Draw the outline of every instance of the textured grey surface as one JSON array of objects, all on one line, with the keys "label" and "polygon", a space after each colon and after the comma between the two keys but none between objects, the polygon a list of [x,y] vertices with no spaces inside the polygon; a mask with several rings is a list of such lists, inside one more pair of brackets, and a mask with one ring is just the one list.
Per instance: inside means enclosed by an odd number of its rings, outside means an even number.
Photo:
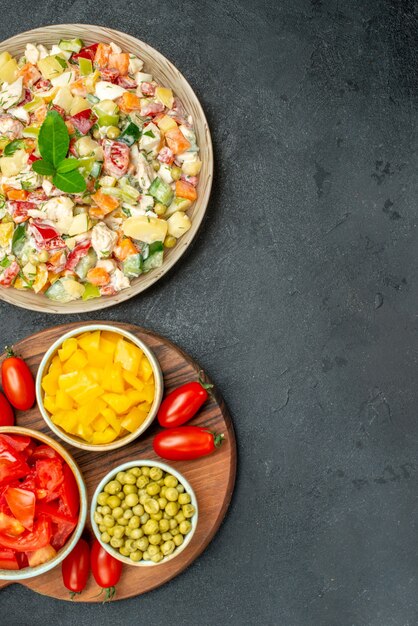
[{"label": "textured grey surface", "polygon": [[[1,614],[10,626],[54,624],[214,624],[282,626],[404,626],[418,623],[417,495],[418,451],[416,206],[418,177],[416,121],[417,89],[416,3],[392,1],[263,0],[123,2],[37,0],[32,6],[7,0],[2,3],[1,39],[29,28],[55,22],[99,22],[139,36],[171,59],[191,82],[205,108],[213,134],[217,166],[215,183],[207,220],[191,253],[159,284],[131,302],[89,317],[136,322],[166,335],[195,357],[219,385],[234,417],[239,445],[239,475],[230,514],[212,544],[190,569],[169,584],[145,596],[109,606],[68,605],[37,596],[15,585],[0,594]],[[1,303],[2,345],[65,319],[16,310]]]}]

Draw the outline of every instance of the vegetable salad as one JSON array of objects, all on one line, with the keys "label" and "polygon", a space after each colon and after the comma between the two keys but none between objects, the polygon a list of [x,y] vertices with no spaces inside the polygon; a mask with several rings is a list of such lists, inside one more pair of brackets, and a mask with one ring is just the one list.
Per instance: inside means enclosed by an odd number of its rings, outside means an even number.
[{"label": "vegetable salad", "polygon": [[153,76],[145,71],[141,58],[123,51],[115,44],[97,43],[86,47],[80,39],[62,40],[50,49],[40,45],[28,44],[22,57],[14,58],[6,51],[0,55],[0,286],[43,293],[52,300],[63,302],[112,295],[130,286],[131,280],[162,264],[165,249],[175,246],[179,238],[191,228],[191,222],[187,212],[197,198],[197,187],[201,164],[192,120],[170,88],[157,83]]}]

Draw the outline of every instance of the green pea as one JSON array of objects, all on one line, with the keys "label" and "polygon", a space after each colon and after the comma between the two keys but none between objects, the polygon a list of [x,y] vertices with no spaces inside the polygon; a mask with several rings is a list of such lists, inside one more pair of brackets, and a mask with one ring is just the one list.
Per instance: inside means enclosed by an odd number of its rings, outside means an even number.
[{"label": "green pea", "polygon": [[133,513],[131,509],[128,509],[124,511],[123,516],[124,519],[129,520],[133,517]]},{"label": "green pea", "polygon": [[151,496],[153,496],[159,493],[160,491],[160,486],[155,482],[151,482],[147,485],[146,489],[147,493]]},{"label": "green pea", "polygon": [[100,524],[99,526],[99,530],[100,532],[104,532],[108,529],[107,528],[104,524]]},{"label": "green pea", "polygon": [[137,505],[139,500],[138,497],[139,496],[135,493],[131,493],[126,496],[125,501],[129,507],[133,507]]},{"label": "green pea", "polygon": [[186,518],[183,512],[181,511],[179,511],[174,517],[179,524],[186,519]]},{"label": "green pea", "polygon": [[117,519],[123,515],[124,511],[124,510],[120,505],[112,510],[112,514],[115,519]]},{"label": "green pea", "polygon": [[145,476],[149,476],[150,474],[150,468],[146,466],[145,466],[141,468],[142,470],[142,474]]},{"label": "green pea", "polygon": [[173,488],[177,486],[178,482],[177,478],[169,474],[167,474],[164,480],[164,484],[168,487]]},{"label": "green pea", "polygon": [[136,486],[140,489],[144,488],[149,482],[149,477],[143,474],[138,477],[136,482]]},{"label": "green pea", "polygon": [[141,516],[144,512],[145,511],[143,506],[141,505],[143,504],[138,504],[132,508],[134,515]]},{"label": "green pea", "polygon": [[102,512],[101,510],[102,515],[106,515],[111,513],[111,509],[109,505],[108,507],[107,505],[102,507]]},{"label": "green pea", "polygon": [[115,139],[119,136],[121,132],[119,128],[115,126],[110,126],[107,128],[106,135],[109,139]]},{"label": "green pea", "polygon": [[150,478],[155,481],[158,481],[163,475],[163,473],[161,469],[157,467],[153,467],[151,468],[150,469]]},{"label": "green pea", "polygon": [[165,497],[165,495],[167,487],[165,485],[161,487],[160,493],[160,497]]},{"label": "green pea", "polygon": [[159,528],[158,522],[154,520],[149,520],[143,525],[142,529],[146,535],[150,535],[154,534],[158,532]]},{"label": "green pea", "polygon": [[160,217],[165,214],[167,210],[167,206],[161,203],[156,203],[152,209],[154,213]]},{"label": "green pea", "polygon": [[128,526],[128,520],[122,516],[123,517],[118,518],[117,520],[117,524],[123,526]]},{"label": "green pea", "polygon": [[149,545],[148,550],[147,550],[149,554],[150,558],[160,552],[160,550],[159,546],[155,545]]},{"label": "green pea", "polygon": [[192,527],[191,523],[187,520],[185,520],[179,524],[179,530],[181,534],[185,535],[189,533]]},{"label": "green pea", "polygon": [[156,563],[160,562],[163,558],[163,556],[160,552],[151,557],[151,561],[155,563]]},{"label": "green pea", "polygon": [[149,541],[147,537],[141,537],[143,538],[139,538],[136,542],[136,547],[143,552],[147,550],[149,546]]},{"label": "green pea", "polygon": [[131,530],[132,530],[129,526],[129,525],[125,527],[124,528],[124,533],[126,537],[131,538]]},{"label": "green pea", "polygon": [[136,493],[137,491],[136,485],[130,484],[126,484],[123,486],[123,490],[126,495]]},{"label": "green pea", "polygon": [[150,497],[149,495],[145,493],[146,494],[141,494],[139,497],[139,502],[141,505],[145,505],[145,502],[150,499]]},{"label": "green pea", "polygon": [[182,544],[184,540],[183,535],[179,533],[173,537],[173,540],[174,542],[177,547],[181,545],[183,545]]},{"label": "green pea", "polygon": [[107,527],[105,528],[109,528],[115,525],[115,519],[110,515],[105,515],[103,519],[103,524]]},{"label": "green pea", "polygon": [[102,512],[102,506],[97,506],[96,509],[97,512],[100,513]]},{"label": "green pea", "polygon": [[120,499],[115,495],[111,495],[113,496],[109,496],[107,503],[108,506],[112,509],[113,509],[120,506]]},{"label": "green pea", "polygon": [[124,546],[121,546],[119,549],[119,553],[124,556],[127,557],[128,557],[130,553],[129,552]]},{"label": "green pea", "polygon": [[175,182],[176,181],[179,180],[182,174],[182,170],[180,167],[174,166],[171,169],[171,176]]},{"label": "green pea", "polygon": [[184,486],[182,484],[178,484],[176,488],[179,493],[179,494],[184,492],[185,490]]},{"label": "green pea", "polygon": [[121,538],[123,537],[125,533],[125,529],[124,527],[120,525],[116,525],[113,530],[113,536],[117,538]]},{"label": "green pea", "polygon": [[111,538],[108,532],[107,533],[106,531],[101,534],[101,538],[102,542],[108,544],[110,542]]},{"label": "green pea", "polygon": [[172,517],[165,511],[164,510],[163,517],[163,518],[168,520]]},{"label": "green pea", "polygon": [[136,548],[135,542],[134,540],[129,538],[129,539],[126,540],[124,545],[126,549],[130,552],[133,552]]},{"label": "green pea", "polygon": [[107,530],[108,534],[112,537],[114,533],[114,526],[112,527],[108,527]]},{"label": "green pea", "polygon": [[134,485],[136,485],[137,477],[132,473],[127,473],[125,476],[125,484]]},{"label": "green pea", "polygon": [[131,552],[129,556],[132,561],[135,562],[141,561],[143,557],[143,553],[141,551],[137,550],[133,551],[135,552]]},{"label": "green pea", "polygon": [[159,486],[161,487],[165,486],[164,483],[164,478],[161,478],[157,481],[156,481]]},{"label": "green pea", "polygon": [[164,556],[167,556],[171,554],[175,549],[175,544],[173,540],[168,540],[163,543],[161,547],[161,551]]},{"label": "green pea", "polygon": [[99,505],[106,505],[108,494],[105,492],[101,492],[98,496],[97,501]]},{"label": "green pea", "polygon": [[164,510],[167,504],[167,499],[163,497],[161,497],[157,499],[160,509]]},{"label": "green pea", "polygon": [[145,524],[149,519],[150,517],[148,513],[144,513],[140,518],[141,524]]},{"label": "green pea", "polygon": [[170,529],[171,534],[173,537],[179,534],[180,532],[180,531],[178,527],[173,527],[175,528]]},{"label": "green pea", "polygon": [[116,476],[116,480],[122,485],[125,484],[125,472],[121,471],[122,472],[118,472]]},{"label": "green pea", "polygon": [[94,520],[96,523],[97,524],[101,524],[103,521],[103,515],[102,515],[96,511],[94,514]]},{"label": "green pea", "polygon": [[162,532],[166,532],[168,531],[170,527],[169,520],[161,519],[159,522],[159,530]]},{"label": "green pea", "polygon": [[161,534],[157,533],[149,536],[149,541],[151,545],[159,545],[162,539]]},{"label": "green pea", "polygon": [[112,495],[116,494],[120,492],[122,488],[122,485],[116,480],[112,480],[114,481],[110,481],[105,487],[104,490],[108,493]]},{"label": "green pea", "polygon": [[168,501],[174,502],[178,500],[178,496],[179,494],[176,488],[172,487],[168,487],[165,493],[165,496]]},{"label": "green pea", "polygon": [[126,510],[129,508],[125,501],[124,501],[122,502],[121,502],[120,506],[124,512]]},{"label": "green pea", "polygon": [[158,171],[160,168],[160,162],[158,160],[154,159],[152,161],[152,166],[154,170],[154,171]]},{"label": "green pea", "polygon": [[129,520],[128,526],[132,529],[136,529],[139,528],[140,524],[140,520],[138,516],[133,515]]},{"label": "green pea", "polygon": [[148,551],[145,551],[143,554],[143,559],[147,561],[150,560],[150,556]]},{"label": "green pea", "polygon": [[187,504],[191,502],[191,498],[189,494],[185,493],[181,493],[180,495],[179,493],[178,501],[180,505],[182,505]]},{"label": "green pea", "polygon": [[186,504],[182,506],[182,511],[185,517],[186,518],[190,518],[194,515],[195,511],[195,507],[191,504]]},{"label": "green pea", "polygon": [[158,513],[150,515],[151,519],[155,519],[155,520],[159,521],[163,518],[163,514],[162,511],[159,511]]},{"label": "green pea", "polygon": [[160,510],[159,506],[158,501],[152,498],[149,498],[144,504],[145,511],[150,514],[156,514]]},{"label": "green pea", "polygon": [[132,467],[128,472],[130,474],[132,474],[136,477],[140,476],[142,472],[141,473],[141,469],[138,467]]},{"label": "green pea", "polygon": [[119,548],[123,546],[123,539],[119,538],[113,537],[110,540],[110,545],[114,548]]},{"label": "green pea", "polygon": [[[143,537],[144,533],[142,529],[142,528],[137,527],[139,528],[134,528],[130,530],[130,535],[133,539],[137,540]],[[129,525],[128,528],[129,530]]]},{"label": "green pea", "polygon": [[145,486],[144,488],[138,489],[138,497],[141,498],[142,496],[146,496],[147,497],[148,495],[146,491],[146,490]]},{"label": "green pea", "polygon": [[177,502],[175,502],[171,501],[170,503],[169,501],[165,509],[165,510],[167,514],[174,517],[178,512],[179,508],[179,506]]},{"label": "green pea", "polygon": [[173,539],[172,534],[169,532],[166,532],[162,533],[162,540],[164,541],[168,541]]}]

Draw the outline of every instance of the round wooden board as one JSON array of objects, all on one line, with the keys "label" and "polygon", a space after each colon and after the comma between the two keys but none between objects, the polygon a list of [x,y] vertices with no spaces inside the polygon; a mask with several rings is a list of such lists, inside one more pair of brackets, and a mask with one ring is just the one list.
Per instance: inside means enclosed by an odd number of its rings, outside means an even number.
[{"label": "round wooden board", "polygon": [[0,300],[31,310],[58,314],[83,313],[112,306],[135,296],[152,285],[170,270],[186,251],[196,236],[206,212],[211,190],[213,175],[213,148],[208,124],[203,110],[197,97],[192,88],[185,78],[173,64],[159,52],[141,40],[120,31],[96,25],[82,24],[58,24],[38,28],[23,32],[0,43],[0,52],[7,51],[14,56],[23,54],[27,43],[43,44],[50,47],[61,39],[82,38],[87,46],[98,41],[118,44],[124,51],[136,54],[144,63],[144,72],[150,72],[161,83],[173,89],[175,95],[179,97],[187,112],[192,115],[202,162],[202,167],[197,188],[198,199],[187,212],[192,222],[191,229],[181,237],[174,248],[165,250],[163,265],[131,281],[131,286],[113,295],[85,301],[77,300],[65,303],[50,300],[43,293],[36,294],[32,291],[0,288]]},{"label": "round wooden board", "polygon": [[[197,558],[210,542],[224,518],[233,492],[236,469],[236,446],[233,425],[225,404],[215,386],[214,391],[215,399],[210,399],[192,422],[225,434],[225,443],[212,455],[191,462],[168,462],[185,476],[194,489],[199,505],[199,517],[197,529],[189,546],[173,560],[155,567],[124,566],[122,577],[117,587],[117,599],[129,598],[149,591],[165,583],[181,572]],[[61,442],[73,456],[82,470],[87,487],[89,502],[97,484],[108,471],[126,461],[157,458],[152,447],[152,438],[160,426],[155,422],[141,438],[125,447],[105,453],[83,451]],[[122,327],[138,336],[153,350],[159,360],[163,374],[166,393],[186,382],[198,379],[200,368],[196,362],[168,340],[152,332],[133,325],[111,322],[116,326]],[[14,345],[16,353],[26,359],[34,375],[42,357],[49,346],[65,332],[84,323],[77,322],[53,327],[28,337]],[[60,599],[69,600],[68,592],[62,584],[60,566],[45,574],[20,583],[39,593]],[[55,438],[42,419],[39,411],[36,407],[26,412],[17,412],[16,424],[42,431]],[[101,598],[96,597],[100,590],[91,574],[80,601],[89,602],[102,602]],[[0,581],[0,588],[9,585],[9,581]],[[85,532],[92,534],[89,525]],[[0,364],[4,358],[4,353],[0,358]]]}]

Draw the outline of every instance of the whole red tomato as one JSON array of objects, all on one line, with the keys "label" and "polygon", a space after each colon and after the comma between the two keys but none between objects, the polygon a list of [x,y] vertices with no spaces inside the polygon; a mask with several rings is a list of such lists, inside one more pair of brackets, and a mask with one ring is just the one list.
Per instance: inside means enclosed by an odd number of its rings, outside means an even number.
[{"label": "whole red tomato", "polygon": [[13,410],[9,402],[5,396],[0,391],[0,426],[14,426],[14,415]]},{"label": "whole red tomato", "polygon": [[3,361],[1,369],[2,385],[5,394],[10,403],[16,408],[20,410],[27,410],[31,408],[35,401],[35,386],[32,374],[28,366],[23,359],[16,357],[12,350],[8,350],[8,357]]},{"label": "whole red tomato", "polygon": [[80,594],[86,586],[90,570],[90,554],[89,547],[86,541],[81,538],[68,556],[62,561],[62,576],[64,585],[70,592],[72,599],[76,594]]},{"label": "whole red tomato", "polygon": [[223,434],[219,434],[213,433],[204,428],[193,426],[185,426],[183,427],[166,429],[156,435],[153,441],[153,447],[155,452],[162,458],[169,460],[192,460],[212,453],[221,445],[224,438]]},{"label": "whole red tomato", "polygon": [[213,386],[205,383],[194,381],[183,385],[176,389],[166,396],[162,403],[158,412],[158,420],[161,426],[165,428],[180,426],[190,420],[197,412],[208,398],[208,390]]},{"label": "whole red tomato", "polygon": [[95,540],[92,547],[90,558],[92,572],[97,584],[105,590],[105,601],[111,600],[114,596],[116,591],[115,587],[119,580],[122,572],[122,562],[116,559],[107,552],[101,545],[98,540]]}]

